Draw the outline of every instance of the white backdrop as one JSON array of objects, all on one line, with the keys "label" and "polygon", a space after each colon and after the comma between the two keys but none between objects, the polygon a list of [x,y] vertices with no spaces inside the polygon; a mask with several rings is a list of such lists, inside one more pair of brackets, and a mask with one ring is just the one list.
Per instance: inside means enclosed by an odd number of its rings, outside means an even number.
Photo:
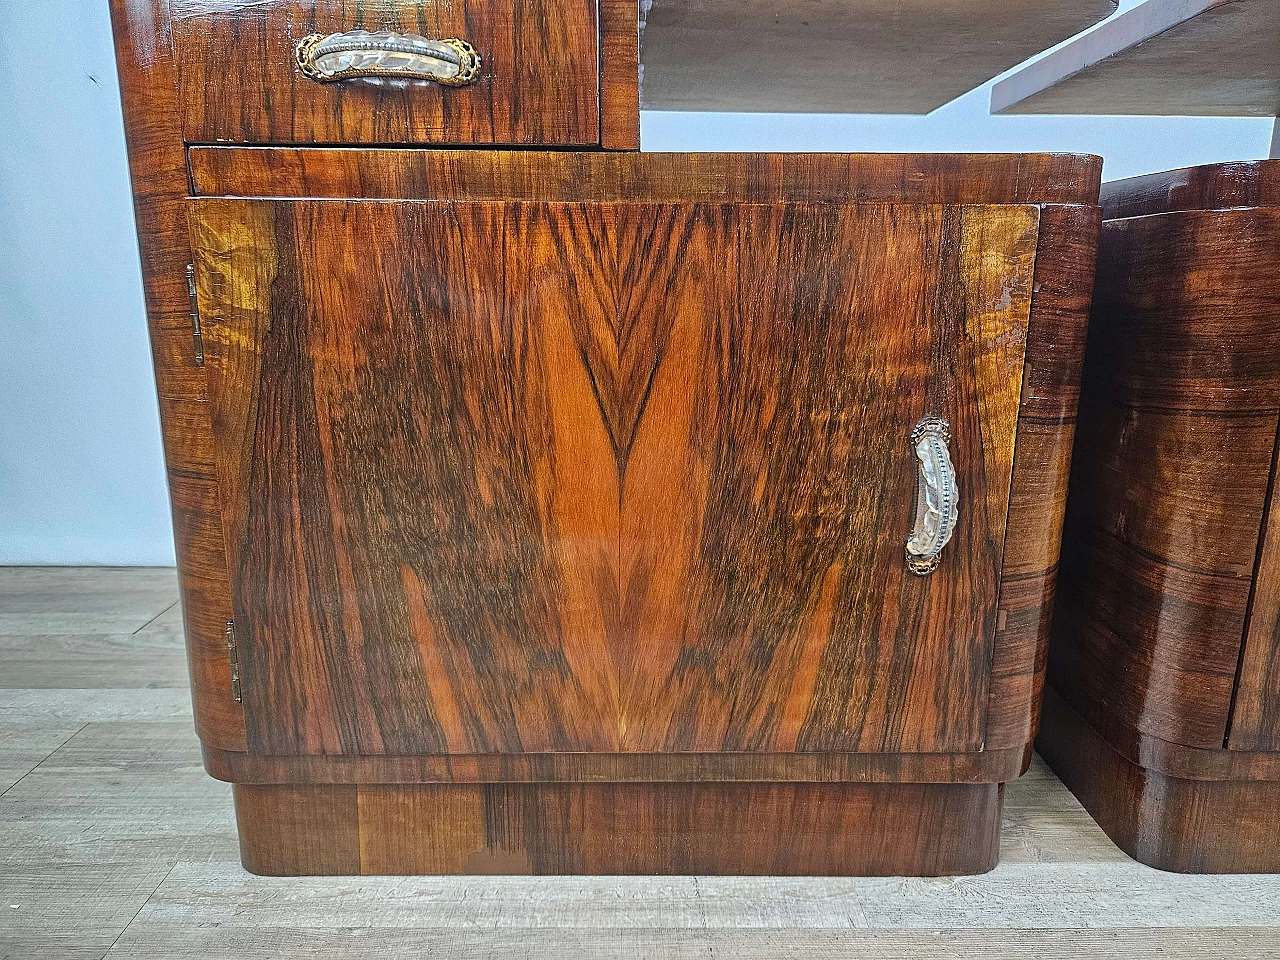
[{"label": "white backdrop", "polygon": [[[0,240],[0,563],[99,564],[171,564],[173,555],[106,0],[0,0]],[[1269,151],[1270,120],[1024,117],[988,117],[989,91],[985,86],[924,117],[645,113],[641,123],[645,150],[1083,151],[1104,155],[1109,178],[1204,162],[1262,158]],[[52,8],[57,7],[57,44],[76,53],[26,68],[26,56],[47,48]]]}]

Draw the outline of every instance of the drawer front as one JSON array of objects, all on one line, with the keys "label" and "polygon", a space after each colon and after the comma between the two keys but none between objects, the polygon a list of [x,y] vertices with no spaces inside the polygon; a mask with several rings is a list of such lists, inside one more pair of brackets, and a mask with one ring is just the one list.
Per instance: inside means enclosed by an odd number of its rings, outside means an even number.
[{"label": "drawer front", "polygon": [[[364,2],[172,0],[173,26],[184,113],[184,133],[189,142],[285,143],[592,145],[600,140],[597,17],[596,0],[384,0]],[[358,76],[325,82],[309,77],[298,64],[298,45],[305,37],[361,31],[419,35],[432,40],[459,39],[471,45],[481,58],[474,81],[460,86],[403,76]]]},{"label": "drawer front", "polygon": [[[193,200],[199,290],[250,750],[264,754],[604,752],[927,752],[981,749],[1038,226],[1035,206]],[[905,548],[916,515],[921,463],[910,434],[926,416],[946,419],[959,503],[958,523],[932,574],[911,572]]]}]

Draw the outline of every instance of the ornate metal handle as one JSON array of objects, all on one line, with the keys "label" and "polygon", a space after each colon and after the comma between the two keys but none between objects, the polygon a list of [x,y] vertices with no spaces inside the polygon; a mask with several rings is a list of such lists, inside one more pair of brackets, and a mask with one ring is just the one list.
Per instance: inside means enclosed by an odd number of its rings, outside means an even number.
[{"label": "ornate metal handle", "polygon": [[429,80],[446,85],[460,86],[472,83],[478,75],[482,58],[469,43],[458,39],[431,40],[418,35],[386,31],[374,32],[356,30],[328,35],[313,34],[301,39],[296,48],[297,63],[303,75],[320,82],[329,82],[367,76],[399,77]]},{"label": "ornate metal handle", "polygon": [[940,418],[926,417],[917,424],[910,438],[919,464],[916,501],[916,514],[913,532],[906,545],[906,564],[914,574],[927,575],[937,568],[943,549],[951,539],[958,519],[958,485],[948,446],[951,437],[949,424]]}]

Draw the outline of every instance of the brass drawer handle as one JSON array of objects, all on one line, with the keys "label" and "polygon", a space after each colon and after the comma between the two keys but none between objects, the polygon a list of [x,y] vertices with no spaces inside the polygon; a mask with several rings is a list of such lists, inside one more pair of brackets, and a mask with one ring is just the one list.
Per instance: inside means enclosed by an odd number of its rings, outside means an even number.
[{"label": "brass drawer handle", "polygon": [[319,82],[330,82],[369,76],[423,79],[451,86],[462,86],[472,83],[478,77],[482,58],[469,43],[458,39],[431,40],[418,35],[386,31],[374,32],[356,30],[328,35],[313,34],[301,39],[296,48],[297,65],[304,75]]},{"label": "brass drawer handle", "polygon": [[912,430],[911,441],[919,466],[916,497],[916,514],[913,532],[906,545],[906,564],[914,574],[927,575],[937,568],[941,553],[953,535],[958,518],[959,491],[948,445],[951,438],[949,424],[940,418],[926,417]]}]

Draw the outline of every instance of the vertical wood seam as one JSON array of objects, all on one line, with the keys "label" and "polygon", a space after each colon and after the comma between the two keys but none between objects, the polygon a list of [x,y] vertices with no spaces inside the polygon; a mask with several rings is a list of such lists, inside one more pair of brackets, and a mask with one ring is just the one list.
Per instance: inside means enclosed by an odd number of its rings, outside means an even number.
[{"label": "vertical wood seam", "polygon": [[[1237,718],[1236,714],[1237,704],[1244,669],[1252,638],[1251,631],[1256,595],[1265,555],[1272,529],[1275,500],[1277,471],[1280,467],[1280,424],[1278,424],[1276,443],[1273,449],[1272,464],[1267,486],[1249,596],[1246,606],[1237,667],[1230,698],[1223,741],[1224,748],[1230,749]],[[1240,744],[1241,749],[1257,749],[1257,730],[1250,731],[1251,739],[1249,745]]]}]

